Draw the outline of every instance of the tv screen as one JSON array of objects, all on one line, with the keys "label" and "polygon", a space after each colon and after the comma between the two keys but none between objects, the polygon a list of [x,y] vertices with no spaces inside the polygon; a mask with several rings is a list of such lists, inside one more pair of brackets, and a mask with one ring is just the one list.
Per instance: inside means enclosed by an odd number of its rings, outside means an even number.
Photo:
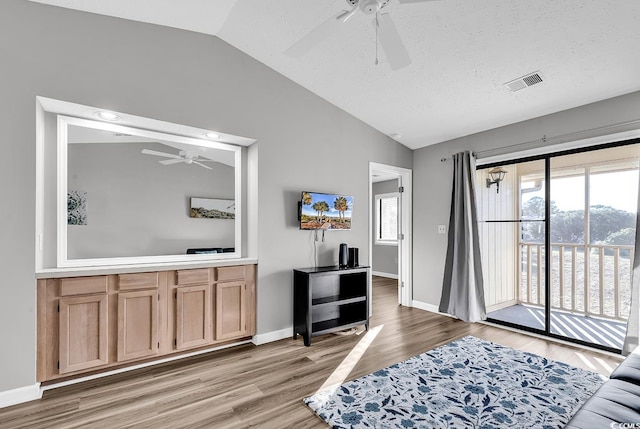
[{"label": "tv screen", "polygon": [[315,230],[319,229],[332,230],[350,230],[353,205],[353,197],[336,194],[332,194],[309,192],[302,192],[300,216],[300,229],[305,230]]}]

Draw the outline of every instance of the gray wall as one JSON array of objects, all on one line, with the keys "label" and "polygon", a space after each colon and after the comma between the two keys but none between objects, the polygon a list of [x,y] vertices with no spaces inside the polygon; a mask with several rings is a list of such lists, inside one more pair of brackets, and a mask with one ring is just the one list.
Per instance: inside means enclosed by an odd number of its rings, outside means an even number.
[{"label": "gray wall", "polygon": [[[35,383],[35,371],[35,99],[36,95],[124,112],[140,116],[255,138],[259,140],[258,177],[258,220],[249,230],[257,233],[258,281],[258,334],[292,327],[292,268],[313,265],[313,234],[297,229],[297,202],[303,189],[354,195],[353,231],[327,231],[325,243],[318,243],[319,264],[335,263],[339,242],[364,249],[368,247],[368,161],[412,168],[412,152],[216,37],[47,6],[22,0],[3,0],[0,4],[0,57],[3,61],[0,112],[3,155],[0,159],[0,180],[4,202],[0,217],[0,259],[3,276],[0,306],[0,392]],[[366,251],[361,253],[361,263],[368,264]]]},{"label": "gray wall", "polygon": [[372,192],[373,196],[372,207],[373,212],[372,223],[373,238],[372,247],[372,264],[371,262],[372,271],[382,273],[398,275],[398,245],[375,245],[376,227],[376,216],[375,195],[380,194],[398,192],[398,183],[397,179],[387,181],[372,183]]},{"label": "gray wall", "polygon": [[[568,110],[427,147],[414,151],[414,196],[413,249],[414,253],[413,268],[413,299],[427,304],[438,305],[440,299],[447,243],[447,234],[437,234],[437,224],[448,224],[451,193],[452,164],[450,160],[443,163],[440,159],[464,150],[481,151],[504,148],[493,152],[494,156],[498,152],[508,153],[524,149],[520,147],[507,147],[525,142],[540,141],[539,146],[547,146],[563,142],[613,133],[613,129],[586,132],[560,139],[550,139],[545,143],[541,142],[543,135],[551,137],[587,130],[593,130],[608,125],[620,123],[640,118],[640,91]],[[638,124],[617,128],[615,132],[631,129]],[[531,149],[536,144],[528,144]]]},{"label": "gray wall", "polygon": [[91,143],[87,144],[70,144],[68,150],[68,189],[87,192],[87,204],[88,208],[87,225],[68,225],[68,259],[74,259],[185,254],[187,248],[210,247],[234,247],[235,224],[233,219],[200,219],[190,218],[190,197],[199,197],[234,200],[234,167],[219,163],[210,163],[211,171],[197,165],[178,164],[164,166],[157,161],[161,158],[140,153],[143,148],[163,152],[176,153],[176,149],[157,143],[112,143],[100,144]]},{"label": "gray wall", "polygon": [[[250,151],[252,166],[258,158],[257,176],[250,179],[258,185],[258,195],[248,204],[259,208],[259,215],[251,212],[248,230],[258,235],[258,243],[248,251],[259,258],[258,281],[258,333],[287,329],[292,325],[291,298],[292,268],[313,265],[313,233],[297,230],[297,202],[303,189],[354,195],[353,231],[327,231],[325,243],[318,243],[319,264],[336,263],[338,243],[366,249],[368,245],[368,161],[410,168],[414,162],[414,299],[436,305],[439,300],[447,236],[437,234],[436,225],[448,223],[451,163],[440,163],[440,158],[464,149],[483,150],[604,125],[639,117],[640,92],[419,150],[415,154],[320,98],[215,37],[41,5],[23,0],[3,0],[0,4],[0,57],[3,61],[0,112],[2,155],[0,159],[0,181],[4,203],[0,212],[0,268],[2,273],[0,309],[0,392],[35,383],[35,99],[37,95],[130,113],[136,115],[256,138],[259,146]],[[367,264],[367,252],[360,252],[361,264]]]}]

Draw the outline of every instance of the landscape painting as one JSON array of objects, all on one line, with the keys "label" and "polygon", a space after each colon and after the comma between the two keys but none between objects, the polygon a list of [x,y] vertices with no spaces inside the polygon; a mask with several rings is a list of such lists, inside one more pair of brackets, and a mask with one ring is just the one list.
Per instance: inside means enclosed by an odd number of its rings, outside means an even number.
[{"label": "landscape painting", "polygon": [[197,198],[191,198],[190,217],[195,218],[224,219],[235,219],[235,201],[227,199]]},{"label": "landscape painting", "polygon": [[68,225],[87,225],[87,193],[83,191],[69,190],[67,195]]},{"label": "landscape painting", "polygon": [[334,194],[330,194],[307,192],[303,192],[302,197],[300,215],[300,229],[307,230],[325,229],[326,230],[350,230],[353,205],[353,197]]}]

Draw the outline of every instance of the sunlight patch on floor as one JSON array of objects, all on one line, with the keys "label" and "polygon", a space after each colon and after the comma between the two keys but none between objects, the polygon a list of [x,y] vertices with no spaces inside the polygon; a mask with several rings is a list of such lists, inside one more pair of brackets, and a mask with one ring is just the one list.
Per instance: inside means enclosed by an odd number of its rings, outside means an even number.
[{"label": "sunlight patch on floor", "polygon": [[610,373],[614,370],[614,368],[602,359],[597,357],[595,357],[596,362],[602,366],[604,368]]},{"label": "sunlight patch on floor", "polygon": [[593,371],[597,371],[597,367],[585,357],[583,353],[577,352],[576,353],[576,354],[580,359],[587,367]]},{"label": "sunlight patch on floor", "polygon": [[369,329],[365,335],[351,351],[333,372],[319,389],[316,393],[328,389],[332,389],[335,391],[347,378],[355,366],[375,339],[378,334],[382,329],[384,325],[380,325]]}]

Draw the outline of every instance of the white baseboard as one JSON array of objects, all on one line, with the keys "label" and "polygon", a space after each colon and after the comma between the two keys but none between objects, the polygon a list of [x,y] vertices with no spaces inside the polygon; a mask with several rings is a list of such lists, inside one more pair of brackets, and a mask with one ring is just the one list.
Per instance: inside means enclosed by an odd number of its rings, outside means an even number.
[{"label": "white baseboard", "polygon": [[287,338],[293,338],[293,326],[288,328],[282,329],[277,331],[273,331],[262,334],[258,334],[253,337],[252,342],[256,345],[260,345],[280,340]]},{"label": "white baseboard", "polygon": [[426,303],[419,301],[413,300],[412,303],[412,307],[427,311],[434,313],[439,313],[439,311],[438,306]]},{"label": "white baseboard", "polygon": [[374,276],[385,277],[385,278],[398,279],[398,274],[394,274],[381,272],[375,271],[371,271],[371,274]]},{"label": "white baseboard", "polygon": [[455,318],[456,317],[450,315],[450,314],[440,312],[438,306],[414,300],[413,302],[412,300],[412,307],[413,307],[434,313],[435,313],[449,317]]},{"label": "white baseboard", "polygon": [[0,408],[8,407],[22,403],[40,399],[42,396],[42,391],[40,388],[40,383],[36,383],[36,384],[6,391],[0,392]]}]

